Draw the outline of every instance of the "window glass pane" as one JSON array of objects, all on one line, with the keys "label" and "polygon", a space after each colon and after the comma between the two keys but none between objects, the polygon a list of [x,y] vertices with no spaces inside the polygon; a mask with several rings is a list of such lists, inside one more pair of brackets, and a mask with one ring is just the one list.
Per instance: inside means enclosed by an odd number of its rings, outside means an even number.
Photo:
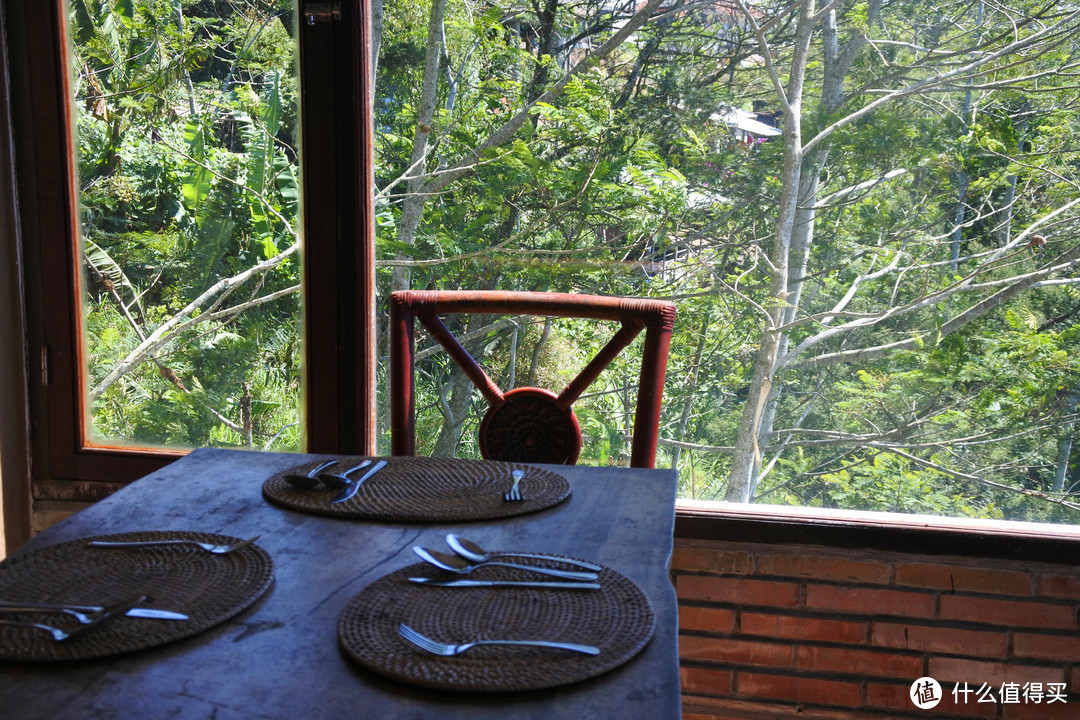
[{"label": "window glass pane", "polygon": [[[1038,19],[1038,5],[972,3],[950,14],[919,0],[851,5],[802,16],[791,3],[619,2],[409,0],[387,4],[377,24],[376,161],[380,293],[407,288],[560,291],[669,298],[680,307],[669,360],[658,465],[678,467],[683,497],[1048,522],[1080,520],[1076,397],[1080,396],[1080,336],[1077,332],[1077,174],[1071,139],[1079,128],[1066,72],[1077,43],[1076,18]],[[608,336],[597,328],[484,318],[456,325],[499,383],[535,377],[559,391],[575,356],[588,357]],[[475,427],[487,404],[424,334],[418,331],[418,451],[476,456]],[[624,462],[629,428],[621,393],[635,377],[618,366],[585,398],[586,462]]]},{"label": "window glass pane", "polygon": [[190,447],[212,445],[281,450],[298,449],[300,442],[300,331],[298,101],[294,33],[295,9],[292,0],[222,3],[203,0],[69,0],[69,10],[80,207],[87,444]]}]

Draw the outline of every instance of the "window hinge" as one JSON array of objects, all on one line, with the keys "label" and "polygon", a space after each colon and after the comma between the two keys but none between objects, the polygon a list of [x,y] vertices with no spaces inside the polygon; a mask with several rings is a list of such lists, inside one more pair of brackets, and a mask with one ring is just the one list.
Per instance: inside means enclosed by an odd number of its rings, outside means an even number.
[{"label": "window hinge", "polygon": [[42,386],[47,386],[49,382],[48,347],[42,346],[40,353],[41,383]]},{"label": "window hinge", "polygon": [[309,2],[305,4],[303,14],[307,24],[311,25],[324,22],[332,22],[341,18],[341,2]]}]

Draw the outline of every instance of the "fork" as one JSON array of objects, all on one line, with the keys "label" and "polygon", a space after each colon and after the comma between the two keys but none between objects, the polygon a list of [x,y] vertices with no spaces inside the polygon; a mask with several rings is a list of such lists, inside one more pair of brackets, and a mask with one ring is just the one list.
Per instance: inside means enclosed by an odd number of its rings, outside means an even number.
[{"label": "fork", "polygon": [[94,625],[91,624],[84,624],[71,631],[66,631],[54,626],[39,623],[24,621],[16,621],[0,619],[0,625],[5,625],[38,629],[50,633],[55,641],[60,642],[68,640],[81,634]]},{"label": "fork", "polygon": [[257,535],[249,539],[229,544],[218,544],[187,539],[150,540],[146,541],[109,541],[93,540],[88,542],[88,547],[113,548],[174,545],[195,545],[210,553],[217,554],[224,554],[238,550],[254,543],[261,536]]},{"label": "fork", "polygon": [[522,501],[523,498],[519,489],[519,484],[525,473],[521,470],[513,470],[511,474],[513,478],[513,484],[509,491],[504,494],[504,501],[510,502],[515,501]]},{"label": "fork", "polygon": [[431,653],[442,656],[454,656],[462,653],[474,647],[486,645],[532,646],[562,649],[592,655],[598,655],[601,651],[597,647],[580,644],[539,640],[481,640],[457,644],[448,644],[439,642],[425,636],[404,623],[400,623],[398,629],[401,636],[418,647]]},{"label": "fork", "polygon": [[60,642],[66,641],[81,635],[92,629],[125,615],[127,611],[140,604],[147,598],[144,594],[117,603],[92,614],[88,617],[88,621],[69,631],[47,624],[26,621],[0,620],[0,625],[7,625],[37,629],[50,633],[55,641]]},{"label": "fork", "polygon": [[[32,603],[14,603],[10,605],[0,603],[0,613],[18,613],[41,612],[62,613],[72,617],[80,624],[86,625],[96,622],[101,613],[105,612],[105,608],[98,607],[94,610],[84,610],[85,606],[70,606]],[[7,624],[14,621],[3,621]]]}]

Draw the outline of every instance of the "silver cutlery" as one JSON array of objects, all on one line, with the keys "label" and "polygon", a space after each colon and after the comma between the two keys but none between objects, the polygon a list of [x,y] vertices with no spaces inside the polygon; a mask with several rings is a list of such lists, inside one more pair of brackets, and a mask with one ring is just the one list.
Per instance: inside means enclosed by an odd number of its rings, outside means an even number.
[{"label": "silver cutlery", "polygon": [[455,656],[475,647],[487,645],[518,646],[531,646],[562,649],[592,655],[599,655],[600,649],[593,646],[573,643],[539,640],[478,640],[464,643],[452,644],[442,643],[427,637],[402,622],[399,626],[399,634],[405,639],[420,648],[434,654],[444,656]]},{"label": "silver cutlery", "polygon": [[4,625],[31,628],[42,630],[50,633],[55,641],[59,642],[64,641],[81,634],[93,625],[81,625],[76,629],[69,632],[53,626],[39,623],[7,620],[0,619],[0,625]]},{"label": "silver cutlery", "polygon": [[509,491],[504,494],[504,501],[510,502],[515,501],[522,501],[523,498],[519,489],[519,484],[524,475],[524,471],[518,469],[511,472],[513,483]]},{"label": "silver cutlery", "polygon": [[587,581],[595,581],[598,577],[596,573],[554,569],[544,567],[492,560],[480,562],[473,562],[461,557],[447,554],[418,546],[414,546],[413,551],[423,560],[441,569],[460,574],[467,574],[478,568],[486,565],[504,567],[526,571],[559,578]]},{"label": "silver cutlery", "polygon": [[76,629],[68,631],[46,624],[30,622],[5,620],[0,619],[0,625],[6,625],[31,628],[41,630],[52,635],[53,639],[58,642],[68,641],[117,618],[125,615],[127,611],[140,604],[146,599],[146,595],[140,595],[104,608],[93,616],[91,622],[79,625]]},{"label": "silver cutlery", "polygon": [[557,581],[510,581],[463,579],[445,580],[423,577],[409,577],[410,582],[440,587],[471,587],[542,588],[588,590],[601,590],[601,585],[597,583],[567,581],[563,582]]},{"label": "silver cutlery", "polygon": [[322,473],[317,476],[317,480],[330,489],[339,490],[349,487],[353,480],[349,477],[352,473],[369,466],[373,461],[370,459],[364,459],[355,465],[339,473]]},{"label": "silver cutlery", "polygon": [[195,545],[212,554],[224,554],[238,550],[254,543],[260,536],[256,536],[249,539],[229,544],[218,544],[185,539],[174,539],[139,541],[109,541],[93,540],[88,542],[88,547],[109,548],[117,548],[180,545]]},{"label": "silver cutlery", "polygon": [[[81,605],[64,605],[41,603],[6,601],[0,600],[0,613],[42,612],[53,613],[62,613],[72,616],[81,624],[88,624],[93,622],[96,615],[104,610],[103,606]],[[189,616],[181,613],[153,608],[134,607],[129,609],[125,613],[127,617],[172,620],[188,620]]]},{"label": "silver cutlery", "polygon": [[578,567],[589,570],[598,571],[603,570],[602,565],[560,557],[537,553],[515,552],[488,552],[474,542],[452,533],[447,535],[446,540],[448,544],[455,553],[468,560],[479,563],[502,557],[518,557],[551,561]]},{"label": "silver cutlery", "polygon": [[351,481],[351,484],[342,491],[338,496],[331,500],[331,504],[336,504],[344,502],[352,498],[358,491],[361,485],[373,475],[387,465],[387,460],[381,460],[373,465],[365,474],[355,481]]},{"label": "silver cutlery", "polygon": [[284,479],[293,486],[302,489],[311,489],[320,483],[318,476],[320,472],[336,464],[338,460],[331,460],[319,464],[313,468],[306,474],[285,474]]}]

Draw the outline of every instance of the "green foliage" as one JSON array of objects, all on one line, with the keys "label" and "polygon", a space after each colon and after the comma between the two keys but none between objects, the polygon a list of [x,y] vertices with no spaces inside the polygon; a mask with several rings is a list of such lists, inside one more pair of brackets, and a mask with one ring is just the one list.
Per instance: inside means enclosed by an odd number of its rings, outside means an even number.
[{"label": "green foliage", "polygon": [[[924,0],[885,3],[876,19],[865,1],[836,7],[838,38],[871,37],[853,58],[836,102],[825,102],[826,59],[813,57],[803,104],[803,139],[857,111],[802,167],[817,178],[815,224],[796,312],[786,329],[785,352],[843,325],[775,373],[772,433],[760,440],[765,473],[755,495],[763,502],[1075,523],[1074,496],[1079,441],[1063,465],[1057,453],[1077,430],[1067,399],[1080,383],[1075,266],[1045,277],[1055,280],[1006,297],[990,311],[950,333],[949,321],[1076,245],[1076,214],[1065,213],[1037,229],[1049,238],[1046,249],[1007,246],[1020,232],[1076,198],[1079,181],[1073,146],[1079,128],[1064,66],[1077,51],[1073,29],[1023,56],[1003,57],[979,77],[868,109],[883,93],[986,54],[1031,28],[1029,2],[987,10],[980,27],[966,7],[944,14]],[[609,38],[624,18],[599,5],[556,3],[553,16],[523,5],[447,3],[434,116],[424,161],[421,216],[414,237],[401,232],[424,69],[430,2],[403,0],[384,7],[375,104],[376,251],[380,261],[407,262],[410,287],[558,291],[673,298],[680,306],[670,353],[662,426],[661,464],[677,464],[683,496],[721,498],[767,311],[784,306],[772,294],[772,260],[784,166],[784,139],[742,143],[727,120],[732,109],[780,110],[755,37],[723,4],[669,13],[551,95],[556,82]],[[150,335],[213,285],[295,246],[299,219],[297,80],[284,0],[247,5],[167,0],[71,0],[86,282],[88,385],[94,389]],[[255,441],[296,448],[300,366],[296,294],[231,315],[216,311],[299,283],[297,262],[280,261],[222,302],[102,391],[92,409],[99,436],[148,443],[245,445],[247,438],[233,429],[250,394]],[[539,325],[522,321],[481,332],[473,346],[498,382],[522,384],[537,359],[535,384],[558,391],[615,332],[596,323]],[[587,463],[625,463],[640,340],[578,401]],[[459,454],[475,456],[475,427],[485,408],[478,394],[455,397],[453,366],[435,352],[418,363],[418,437],[426,453],[446,438]],[[767,27],[776,67],[787,67],[792,27],[784,21]],[[814,364],[818,357],[855,348],[903,347],[839,364]],[[406,274],[380,264],[376,275],[381,298]],[[492,135],[525,107],[528,119],[496,143]],[[469,170],[441,185],[440,174],[462,162]],[[1060,467],[1068,469],[1064,490],[1052,487]],[[781,6],[755,5],[766,16]]]},{"label": "green foliage", "polygon": [[[88,282],[85,315],[89,385],[97,394],[92,407],[91,432],[102,441],[153,445],[249,445],[241,426],[245,406],[251,406],[251,442],[281,449],[298,448],[297,410],[299,401],[298,300],[295,295],[218,316],[207,315],[298,283],[296,264],[280,263],[262,276],[255,291],[241,290],[222,305],[195,310],[196,324],[170,335],[168,344],[151,354],[140,350],[143,340],[213,285],[295,244],[298,203],[293,42],[274,16],[290,6],[283,0],[261,14],[170,0],[78,0],[70,6],[74,31],[81,201]],[[111,369],[133,357],[137,366],[115,381],[105,382]]]},{"label": "green foliage", "polygon": [[949,487],[948,478],[937,472],[910,467],[911,463],[894,455],[876,454],[864,462],[851,462],[849,468],[822,475],[819,480],[823,487],[821,495],[828,498],[833,507],[878,511],[976,517],[1001,517],[992,506],[976,507],[972,499],[957,491],[943,492],[943,488]]},{"label": "green foliage", "polygon": [[[913,306],[892,320],[872,322],[819,347],[817,352],[915,339],[905,350],[824,369],[785,367],[776,378],[775,433],[764,440],[762,461],[770,468],[756,494],[762,501],[907,512],[1061,521],[1069,510],[1036,497],[1047,485],[1063,433],[1071,432],[1062,398],[1076,384],[1075,293],[1068,285],[1017,296],[960,331],[946,332],[949,319],[1040,264],[1040,255],[1012,255],[980,276],[985,288],[926,303],[967,271],[947,263],[959,192],[964,191],[960,256],[982,258],[1076,190],[1075,167],[1063,151],[1076,131],[1076,117],[1042,81],[1038,95],[1004,80],[1020,66],[1001,61],[992,76],[1002,89],[985,90],[966,104],[964,91],[909,96],[863,116],[831,136],[827,157],[817,158],[819,211],[798,321],[788,330],[788,348],[815,337],[822,319],[859,282],[832,325]],[[765,100],[765,111],[777,110],[755,43],[723,10],[669,15],[666,22],[646,26],[633,42],[538,105],[512,139],[486,151],[477,167],[428,200],[414,242],[397,238],[402,184],[386,197],[377,217],[380,257],[437,262],[410,269],[412,287],[490,287],[673,297],[681,305],[670,356],[661,436],[689,444],[680,452],[662,446],[660,462],[678,462],[682,495],[721,498],[764,313],[778,303],[768,295],[770,273],[761,256],[771,251],[782,176],[783,142],[740,144],[722,118],[725,110]],[[492,6],[475,13],[450,3],[444,57],[456,81],[453,104],[443,83],[427,171],[452,165],[522,106],[582,55],[543,56],[535,40],[551,29],[595,47],[609,35],[597,17],[583,23],[561,4],[552,19]],[[879,91],[945,69],[973,36],[974,15],[943,17],[923,1],[887,4],[874,20],[866,2],[838,8],[840,40],[864,34],[888,39],[855,55],[838,107],[821,102],[826,63],[814,58],[804,108],[804,138],[881,97]],[[379,184],[388,186],[407,169],[423,62],[426,2],[397,3],[384,29],[377,106]],[[615,462],[629,431],[616,379],[591,391],[581,416],[588,462]],[[453,370],[436,355],[421,363],[425,435],[432,440],[446,428],[438,399]],[[540,357],[554,365],[588,356],[605,341],[604,334],[556,327]],[[980,37],[1008,38],[1013,17],[987,11]],[[509,334],[487,341],[492,369],[506,366]],[[769,38],[782,66],[791,36],[782,22]],[[528,362],[539,337],[534,328],[517,342],[518,366]],[[1035,72],[1066,61],[1064,46],[1039,57]],[[465,430],[457,449],[470,454],[471,430]],[[484,408],[474,395],[469,412],[475,423]],[[1076,242],[1063,225],[1061,250]],[[382,292],[389,290],[390,272],[379,275]]]}]

